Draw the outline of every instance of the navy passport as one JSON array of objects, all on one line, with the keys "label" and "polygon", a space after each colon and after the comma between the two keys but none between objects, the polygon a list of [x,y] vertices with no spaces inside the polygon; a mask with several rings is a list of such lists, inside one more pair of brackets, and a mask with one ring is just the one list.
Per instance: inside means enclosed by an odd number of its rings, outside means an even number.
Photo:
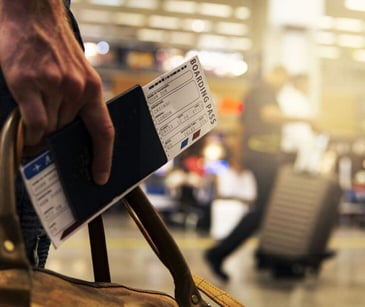
[{"label": "navy passport", "polygon": [[165,164],[168,160],[156,131],[141,86],[136,86],[112,99],[107,104],[116,132],[113,156],[113,162],[110,180],[103,186],[98,186],[93,182],[91,173],[92,149],[91,139],[82,121],[78,119],[69,125],[49,136],[49,143],[66,197],[72,209],[77,220],[82,221],[90,217],[106,206],[114,199],[132,188],[150,174]]}]

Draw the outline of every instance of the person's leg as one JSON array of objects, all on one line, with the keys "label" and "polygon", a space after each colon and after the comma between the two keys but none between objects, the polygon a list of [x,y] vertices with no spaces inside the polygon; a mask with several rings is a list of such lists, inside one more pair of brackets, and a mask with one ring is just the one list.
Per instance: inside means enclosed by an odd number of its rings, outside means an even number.
[{"label": "person's leg", "polygon": [[228,274],[223,271],[222,264],[226,257],[232,253],[247,239],[258,229],[261,219],[262,213],[258,210],[254,209],[247,213],[240,221],[228,236],[218,242],[215,246],[206,251],[205,257],[212,271],[220,278],[224,281],[228,281],[229,277]]},{"label": "person's leg", "polygon": [[31,265],[39,267],[44,267],[48,256],[50,241],[43,228],[30,200],[29,196],[27,192],[19,174],[16,180],[16,188],[17,210],[22,231],[24,241],[26,249],[26,253]]},{"label": "person's leg", "polygon": [[257,199],[255,200],[255,204],[248,214],[246,214],[227,237],[220,241],[206,252],[205,257],[210,267],[215,274],[223,280],[226,281],[230,278],[222,269],[222,265],[225,259],[239,247],[258,230],[265,210],[266,205],[270,196],[272,186],[274,182],[276,174],[276,160],[266,158],[259,161],[259,162],[250,164],[250,169],[253,173],[255,177],[257,185]]},{"label": "person's leg", "polygon": [[38,267],[43,268],[44,268],[48,257],[49,250],[50,244],[50,240],[48,236],[43,228],[41,228],[38,234],[38,244],[37,248],[38,260]]}]

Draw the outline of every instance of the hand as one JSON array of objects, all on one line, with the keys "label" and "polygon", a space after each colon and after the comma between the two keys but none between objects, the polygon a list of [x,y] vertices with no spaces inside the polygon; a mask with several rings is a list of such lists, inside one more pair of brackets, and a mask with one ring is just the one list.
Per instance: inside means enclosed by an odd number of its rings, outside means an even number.
[{"label": "hand", "polygon": [[105,104],[102,98],[102,82],[97,73],[86,59],[68,23],[64,5],[62,0],[0,0],[0,64],[10,91],[18,104],[27,132],[25,137],[27,145],[33,145],[39,143],[45,135],[73,121],[78,114],[84,122],[92,138],[94,154],[92,169],[94,179],[97,184],[105,184],[110,176],[114,135],[114,128]]}]

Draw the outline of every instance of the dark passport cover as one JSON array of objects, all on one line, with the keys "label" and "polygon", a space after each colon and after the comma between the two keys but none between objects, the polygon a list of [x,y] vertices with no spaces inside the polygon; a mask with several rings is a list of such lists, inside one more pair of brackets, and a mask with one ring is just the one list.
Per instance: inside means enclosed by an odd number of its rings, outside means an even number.
[{"label": "dark passport cover", "polygon": [[49,143],[66,197],[77,219],[82,221],[90,217],[106,206],[114,199],[132,188],[146,177],[165,164],[168,160],[162,146],[154,125],[141,86],[136,86],[114,98],[109,101],[107,105],[116,131],[114,146],[112,170],[108,183],[103,186],[98,186],[93,182],[91,174],[92,148],[91,139],[82,121],[78,119],[69,125],[49,136]]}]

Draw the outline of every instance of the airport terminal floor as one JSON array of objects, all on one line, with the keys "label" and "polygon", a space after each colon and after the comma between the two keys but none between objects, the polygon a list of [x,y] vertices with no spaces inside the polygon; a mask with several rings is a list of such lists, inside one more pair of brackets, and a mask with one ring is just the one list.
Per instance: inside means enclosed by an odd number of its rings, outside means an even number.
[{"label": "airport terminal floor", "polygon": [[[226,261],[224,269],[232,276],[228,284],[223,284],[212,275],[203,258],[204,250],[212,244],[213,240],[206,234],[199,234],[193,230],[171,229],[173,235],[183,252],[193,272],[205,278],[233,295],[249,307],[338,307],[356,307],[365,306],[365,229],[357,225],[347,224],[336,226],[328,246],[336,251],[336,256],[324,262],[318,276],[310,275],[301,280],[285,279],[276,279],[267,271],[258,271],[255,267],[254,253],[258,238],[252,238]],[[158,260],[131,219],[123,213],[105,213],[104,223],[106,231],[112,281],[137,288],[161,290],[173,295],[173,283],[168,272]],[[47,267],[67,275],[88,280],[93,280],[88,239],[87,228],[84,227],[58,249],[51,248]]]}]

